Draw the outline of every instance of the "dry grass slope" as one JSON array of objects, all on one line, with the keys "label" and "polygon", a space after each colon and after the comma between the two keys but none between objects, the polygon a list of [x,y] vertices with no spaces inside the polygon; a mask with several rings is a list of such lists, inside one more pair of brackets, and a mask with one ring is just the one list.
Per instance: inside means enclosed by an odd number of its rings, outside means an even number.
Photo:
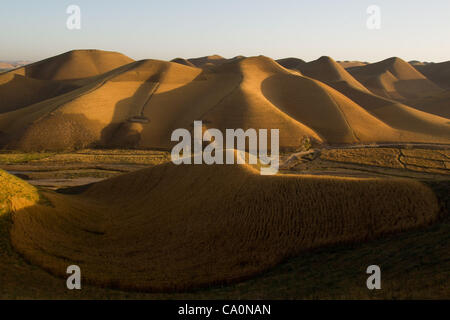
[{"label": "dry grass slope", "polygon": [[9,213],[11,210],[16,211],[21,209],[26,206],[30,206],[34,204],[39,200],[39,196],[37,190],[32,186],[18,178],[9,174],[4,171],[0,169],[0,216]]},{"label": "dry grass slope", "polygon": [[14,247],[29,260],[56,275],[64,277],[67,265],[76,264],[81,267],[85,281],[102,286],[131,290],[160,291],[182,290],[230,282],[249,277],[275,265],[287,258],[312,248],[339,243],[358,242],[379,236],[428,224],[436,219],[438,212],[437,201],[432,191],[420,183],[408,180],[380,179],[359,179],[287,175],[283,176],[262,176],[248,165],[230,166],[177,166],[169,163],[100,182],[79,195],[63,195],[50,192],[42,193],[52,205],[37,204],[15,211],[11,237]]},{"label": "dry grass slope", "polygon": [[375,63],[362,66],[352,67],[347,69],[353,76],[367,88],[376,94],[386,98],[401,100],[416,98],[436,94],[443,90],[429,80],[408,63],[401,59],[394,57]]}]

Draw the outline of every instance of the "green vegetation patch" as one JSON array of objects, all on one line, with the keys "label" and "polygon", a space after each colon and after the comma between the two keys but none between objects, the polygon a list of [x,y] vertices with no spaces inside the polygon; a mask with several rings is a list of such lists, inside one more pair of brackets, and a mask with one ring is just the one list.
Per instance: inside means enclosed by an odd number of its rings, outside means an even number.
[{"label": "green vegetation patch", "polygon": [[24,181],[14,176],[9,174],[2,170],[0,170],[0,215],[7,213],[13,206],[15,201],[26,200],[33,202],[39,201],[39,194],[36,188],[30,185]]}]

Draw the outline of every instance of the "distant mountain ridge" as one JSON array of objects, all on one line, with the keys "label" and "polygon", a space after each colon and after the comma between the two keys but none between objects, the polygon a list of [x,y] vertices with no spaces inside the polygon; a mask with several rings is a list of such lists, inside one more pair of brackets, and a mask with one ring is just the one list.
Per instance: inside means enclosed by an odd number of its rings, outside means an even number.
[{"label": "distant mountain ridge", "polygon": [[29,61],[0,61],[0,71],[6,71],[20,67],[24,66],[33,62]]}]

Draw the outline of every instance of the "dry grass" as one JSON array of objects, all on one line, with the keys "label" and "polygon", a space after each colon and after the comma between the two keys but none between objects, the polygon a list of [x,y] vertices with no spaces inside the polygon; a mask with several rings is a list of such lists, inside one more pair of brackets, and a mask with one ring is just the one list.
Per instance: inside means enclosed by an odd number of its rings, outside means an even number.
[{"label": "dry grass", "polygon": [[14,152],[0,153],[0,165],[13,165],[26,164],[44,169],[48,166],[55,165],[66,165],[79,163],[87,165],[92,164],[134,164],[139,165],[143,164],[152,165],[160,164],[170,160],[170,154],[164,151],[148,150],[131,150],[119,149],[111,150],[85,149],[76,152],[62,153],[26,153]]},{"label": "dry grass", "polygon": [[436,160],[412,157],[404,157],[406,158],[402,161],[404,162],[406,166],[411,166],[411,165],[416,167],[428,169],[447,169],[447,167],[446,163],[450,163],[450,161]]},{"label": "dry grass", "polygon": [[396,148],[353,148],[351,149],[333,149],[323,150],[321,154],[321,159],[336,162],[348,164],[355,164],[388,168],[399,169],[405,169],[418,172],[423,172],[445,174],[450,174],[449,170],[450,166],[449,150],[445,149],[424,149],[416,148],[412,149]]},{"label": "dry grass", "polygon": [[398,160],[399,153],[398,150],[391,148],[359,148],[357,149],[337,149],[323,150],[321,154],[321,158],[325,160],[349,163],[363,164],[367,165],[384,167],[399,168],[403,168],[403,166]]},{"label": "dry grass", "polygon": [[175,166],[169,163],[111,179],[94,185],[83,194],[70,196],[44,192],[52,206],[38,204],[15,212],[11,235],[13,246],[30,261],[59,276],[64,276],[68,264],[80,264],[85,281],[102,286],[132,290],[161,291],[181,290],[236,281],[259,273],[300,252],[326,245],[364,241],[378,236],[428,224],[437,218],[438,210],[436,198],[431,190],[420,183],[408,180],[361,179],[302,177],[293,175],[264,177],[248,166]]},{"label": "dry grass", "polygon": [[55,154],[49,153],[16,153],[12,152],[10,153],[0,153],[0,164],[14,164],[27,163],[31,161],[43,160],[54,155]]},{"label": "dry grass", "polygon": [[450,149],[435,150],[425,149],[402,149],[402,154],[406,157],[421,158],[431,160],[446,161],[450,161]]},{"label": "dry grass", "polygon": [[[450,218],[431,226],[362,244],[335,246],[302,254],[253,279],[228,286],[220,286],[197,291],[173,294],[130,292],[94,287],[83,283],[83,291],[65,289],[65,279],[54,277],[37,266],[26,263],[21,256],[14,251],[10,244],[9,238],[10,218],[6,216],[0,216],[0,249],[1,253],[0,266],[0,299],[234,299],[372,299],[376,298],[393,299],[448,299],[450,290],[450,252],[448,248],[450,237]],[[365,289],[366,274],[364,269],[375,262],[380,263],[383,271],[382,280],[383,290],[375,292]],[[443,195],[449,197],[444,188]]]},{"label": "dry grass", "polygon": [[90,164],[88,163],[97,164],[140,164],[157,165],[166,162],[170,160],[168,152],[158,151],[136,150],[94,150],[90,149],[72,153],[65,153],[57,154],[51,157],[44,158],[39,161],[33,161],[34,164],[46,165],[58,163],[77,163]]}]

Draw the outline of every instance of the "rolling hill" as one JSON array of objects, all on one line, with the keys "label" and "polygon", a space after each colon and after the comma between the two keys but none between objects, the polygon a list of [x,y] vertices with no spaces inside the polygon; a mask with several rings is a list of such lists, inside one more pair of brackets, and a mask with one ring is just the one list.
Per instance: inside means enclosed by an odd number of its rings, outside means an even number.
[{"label": "rolling hill", "polygon": [[134,61],[130,58],[120,53],[97,50],[75,50],[37,62],[25,66],[12,71],[15,74],[31,78],[43,80],[69,80],[87,78],[99,75]]},{"label": "rolling hill", "polygon": [[173,62],[188,66],[193,67],[195,67],[195,65],[189,61],[183,58],[176,58],[170,61]]},{"label": "rolling hill", "polygon": [[418,65],[413,66],[429,79],[443,88],[450,89],[450,60],[445,62],[437,63],[430,63]]},{"label": "rolling hill", "polygon": [[[394,101],[373,95],[332,59],[325,57],[309,63],[301,63],[301,72],[289,70],[267,57],[239,57],[218,63],[202,69],[173,62],[150,60],[131,62],[119,54],[93,51],[72,52],[33,64],[29,72],[24,69],[0,75],[0,92],[5,99],[0,111],[0,145],[8,148],[30,151],[78,149],[88,147],[171,148],[170,136],[175,129],[184,128],[191,130],[194,120],[202,120],[206,127],[224,130],[230,128],[280,129],[280,148],[297,148],[306,135],[319,143],[343,144],[383,142],[398,142],[449,143],[450,129],[446,119],[419,111]],[[79,69],[75,80],[71,71],[75,66]]]},{"label": "rolling hill", "polygon": [[347,71],[366,87],[374,93],[380,96],[391,99],[402,100],[417,98],[436,94],[442,91],[438,86],[429,80],[408,63],[399,58],[394,57],[375,63],[362,66],[348,68]]},{"label": "rolling hill", "polygon": [[178,291],[232,282],[255,275],[300,252],[327,245],[358,242],[428,224],[437,218],[438,208],[436,197],[430,189],[415,181],[398,179],[364,179],[286,175],[262,176],[253,167],[246,165],[224,166],[218,165],[178,166],[165,164],[109,179],[91,186],[79,194],[67,195],[46,191],[39,196],[46,201],[38,201],[34,198],[16,208],[12,215],[11,243],[27,260],[60,277],[66,277],[67,265],[76,264],[82,268],[84,283],[95,284],[104,287],[157,292]]},{"label": "rolling hill", "polygon": [[342,67],[346,69],[347,68],[361,66],[367,65],[368,64],[367,62],[355,61],[337,61],[338,64],[342,66]]},{"label": "rolling hill", "polygon": [[301,67],[306,63],[304,60],[292,57],[288,57],[290,58],[285,58],[276,60],[276,62],[280,64],[282,66],[288,69],[294,70],[300,72]]},{"label": "rolling hill", "polygon": [[187,60],[189,62],[195,66],[201,68],[205,67],[209,67],[219,65],[227,61],[228,60],[219,55],[209,55],[211,56],[207,56],[196,58],[191,58]]},{"label": "rolling hill", "polygon": [[[448,122],[445,118],[448,114],[448,108],[445,108],[436,101],[436,97],[423,108],[413,108],[394,100],[385,98],[372,93],[368,90],[341,66],[330,57],[322,57],[314,61],[307,63],[303,62],[291,64],[295,65],[294,69],[304,75],[321,81],[327,84],[343,94],[379,120],[393,128],[405,131],[442,136],[448,135]],[[430,115],[429,112],[439,116],[437,117]]]},{"label": "rolling hill", "polygon": [[0,95],[2,103],[0,105],[0,114],[3,113],[13,111],[66,93],[80,87],[81,85],[74,81],[67,81],[45,80],[30,78],[9,72],[8,73],[0,74]]},{"label": "rolling hill", "polygon": [[133,62],[133,60],[119,53],[94,50],[75,50],[41,61],[21,67],[0,75],[0,95],[2,99],[2,103],[0,106],[0,114],[18,109],[59,96],[84,86],[93,82],[93,78],[124,65]]},{"label": "rolling hill", "polygon": [[[320,81],[332,86],[333,84],[338,83],[344,83],[347,85],[363,91],[368,92],[366,88],[354,78],[339,64],[331,58],[326,56],[323,56],[316,60],[307,63],[303,62],[299,62],[295,67],[286,67],[290,69],[294,69],[298,71],[302,74]],[[286,64],[286,60],[282,62]]]}]

